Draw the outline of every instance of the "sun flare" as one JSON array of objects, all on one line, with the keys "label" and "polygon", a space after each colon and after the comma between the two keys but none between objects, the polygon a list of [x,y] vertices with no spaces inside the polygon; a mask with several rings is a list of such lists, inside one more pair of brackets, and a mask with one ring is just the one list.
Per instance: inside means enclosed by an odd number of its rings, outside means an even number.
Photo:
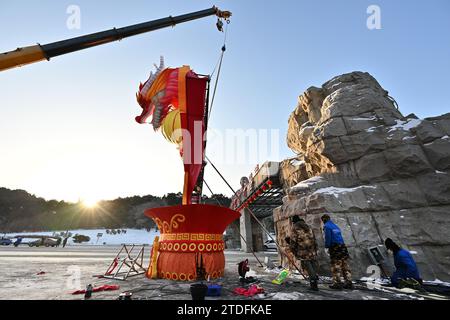
[{"label": "sun flare", "polygon": [[82,202],[84,207],[89,208],[95,208],[97,206],[98,202],[98,200],[92,199],[83,199],[83,201]]}]

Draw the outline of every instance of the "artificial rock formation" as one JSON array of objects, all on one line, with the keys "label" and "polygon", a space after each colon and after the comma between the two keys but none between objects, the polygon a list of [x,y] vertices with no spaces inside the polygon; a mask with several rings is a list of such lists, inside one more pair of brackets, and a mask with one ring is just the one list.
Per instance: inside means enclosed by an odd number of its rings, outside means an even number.
[{"label": "artificial rock formation", "polygon": [[[369,247],[382,245],[385,238],[390,237],[412,252],[425,279],[450,280],[450,113],[437,117],[420,120],[414,114],[404,117],[397,108],[395,102],[369,73],[353,72],[333,78],[320,88],[312,87],[299,97],[298,104],[289,119],[287,144],[298,155],[281,163],[281,177],[286,193],[282,206],[274,211],[278,240],[284,244],[284,237],[289,231],[289,217],[301,213],[313,227],[320,245],[323,249],[323,241],[320,225],[320,215],[327,212],[341,228],[352,257],[351,263],[355,276],[367,276],[366,269],[371,263],[366,252]],[[321,249],[320,258],[324,270],[328,269],[326,252]]]}]

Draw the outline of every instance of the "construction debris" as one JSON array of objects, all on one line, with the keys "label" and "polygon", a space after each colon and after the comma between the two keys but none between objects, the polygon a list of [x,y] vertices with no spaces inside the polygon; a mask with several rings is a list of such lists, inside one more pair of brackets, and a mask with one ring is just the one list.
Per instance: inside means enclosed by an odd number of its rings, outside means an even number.
[{"label": "construction debris", "polygon": [[94,287],[91,289],[88,285],[87,289],[81,290],[77,290],[73,292],[72,291],[72,295],[76,295],[85,294],[89,292],[93,293],[98,292],[107,291],[111,291],[118,290],[120,287],[117,285],[103,285],[98,287]]}]

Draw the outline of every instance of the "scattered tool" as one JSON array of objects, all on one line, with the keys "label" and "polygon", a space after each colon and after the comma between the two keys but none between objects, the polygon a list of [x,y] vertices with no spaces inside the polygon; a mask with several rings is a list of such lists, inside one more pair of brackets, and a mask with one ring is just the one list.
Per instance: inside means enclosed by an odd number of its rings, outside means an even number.
[{"label": "scattered tool", "polygon": [[389,278],[386,271],[384,267],[384,264],[386,260],[379,247],[378,246],[374,246],[367,249],[369,257],[374,265],[378,266],[379,267],[381,272],[381,276],[384,278]]},{"label": "scattered tool", "polygon": [[[117,285],[103,285],[101,286],[92,288],[91,294],[95,292],[107,291],[111,291],[118,290],[120,287]],[[72,295],[86,294],[90,290],[89,286],[93,287],[91,286],[93,285],[88,285],[86,290],[79,290],[72,292]]]},{"label": "scattered tool", "polygon": [[286,279],[289,274],[290,273],[288,269],[284,269],[278,274],[277,278],[272,281],[273,284],[275,284],[279,285],[283,283]]},{"label": "scattered tool", "polygon": [[211,284],[213,285],[208,285],[208,290],[206,296],[211,297],[216,297],[221,296],[221,294],[222,286],[217,284]]},{"label": "scattered tool", "polygon": [[197,284],[192,284],[190,287],[191,297],[192,295],[192,300],[196,301],[205,300],[205,296],[207,295],[208,290],[208,286],[202,283],[195,283]]},{"label": "scattered tool", "polygon": [[118,298],[118,300],[132,300],[132,292],[124,292],[120,294]]},{"label": "scattered tool", "polygon": [[90,299],[92,297],[93,287],[91,284],[89,284],[86,289],[85,292],[84,298],[86,299]]}]

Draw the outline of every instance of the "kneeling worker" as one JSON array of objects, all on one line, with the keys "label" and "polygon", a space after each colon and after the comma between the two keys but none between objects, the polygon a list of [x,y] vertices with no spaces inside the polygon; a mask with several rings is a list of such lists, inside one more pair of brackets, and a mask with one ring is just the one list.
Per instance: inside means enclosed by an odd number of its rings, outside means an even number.
[{"label": "kneeling worker", "polygon": [[[385,241],[385,245],[387,249],[393,252],[394,258],[394,263],[396,270],[393,274],[391,278],[391,282],[393,286],[397,287],[402,286],[408,286],[408,279],[413,279],[421,285],[422,283],[417,266],[410,252],[400,247],[391,239],[387,238]],[[411,284],[413,286],[415,285]]]},{"label": "kneeling worker", "polygon": [[318,274],[317,251],[317,245],[314,233],[305,221],[298,216],[294,216],[292,219],[293,225],[292,236],[285,238],[290,250],[299,261],[300,259],[302,269],[306,271],[309,277],[311,289],[317,291],[318,289]]},{"label": "kneeling worker", "polygon": [[[325,238],[325,248],[327,248],[330,256],[331,264],[331,270],[333,279],[333,283],[329,288],[338,290],[345,289],[353,289],[353,286],[351,276],[351,271],[347,261],[349,258],[349,254],[346,246],[344,242],[340,228],[332,222],[329,215],[325,214],[321,218],[324,225],[323,229]],[[341,274],[345,281],[343,285],[341,281]]]}]

